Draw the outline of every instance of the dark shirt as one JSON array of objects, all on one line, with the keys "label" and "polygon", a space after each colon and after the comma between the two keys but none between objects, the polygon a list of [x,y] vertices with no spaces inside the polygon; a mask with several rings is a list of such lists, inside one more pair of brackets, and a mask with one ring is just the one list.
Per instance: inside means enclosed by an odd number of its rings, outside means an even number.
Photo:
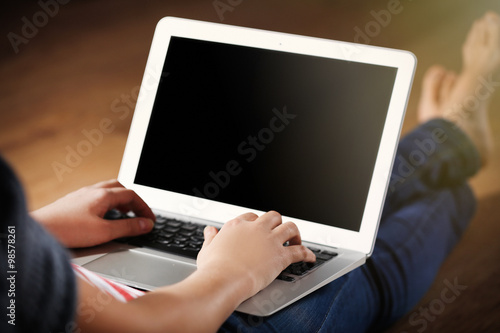
[{"label": "dark shirt", "polygon": [[72,332],[77,324],[73,322],[76,305],[76,280],[70,264],[70,260],[67,252],[47,231],[31,218],[27,211],[23,192],[20,184],[15,175],[2,158],[0,158],[0,211],[3,215],[0,224],[0,310],[0,332]]}]

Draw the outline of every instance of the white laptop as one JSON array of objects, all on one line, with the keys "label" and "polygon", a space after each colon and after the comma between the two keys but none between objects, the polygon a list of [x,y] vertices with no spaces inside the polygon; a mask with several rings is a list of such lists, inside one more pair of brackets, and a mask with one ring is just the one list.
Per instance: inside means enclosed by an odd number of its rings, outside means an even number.
[{"label": "white laptop", "polygon": [[[156,29],[118,178],[123,185],[136,191],[170,229],[164,229],[163,236],[185,226],[169,219],[174,219],[188,224],[184,234],[191,243],[174,245],[176,251],[168,254],[169,240],[164,240],[161,246],[147,246],[158,239],[150,235],[145,244],[113,242],[95,248],[79,251],[76,262],[111,279],[146,290],[179,282],[195,270],[196,237],[205,225],[223,226],[225,222],[243,213],[252,212],[260,215],[271,209],[282,213],[284,221],[293,221],[299,227],[304,244],[323,254],[320,265],[311,267],[304,276],[290,268],[264,290],[241,304],[237,311],[262,316],[270,315],[363,264],[372,252],[416,64],[414,54],[404,51],[177,18],[167,17],[160,21]],[[240,244],[252,251],[253,244]]]}]

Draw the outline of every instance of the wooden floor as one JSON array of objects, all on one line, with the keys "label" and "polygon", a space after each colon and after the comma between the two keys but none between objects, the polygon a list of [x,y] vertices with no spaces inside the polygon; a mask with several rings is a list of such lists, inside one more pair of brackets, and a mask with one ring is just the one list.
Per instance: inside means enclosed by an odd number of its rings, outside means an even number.
[{"label": "wooden floor", "polygon": [[[42,7],[36,2],[11,1],[4,5],[0,17],[2,36],[0,54],[0,153],[14,166],[25,186],[31,209],[38,208],[79,187],[117,176],[135,102],[133,95],[140,84],[156,22],[163,16],[175,16],[217,22],[222,22],[211,0],[165,0],[121,1],[74,0],[57,8],[52,7],[50,17],[41,13]],[[376,45],[409,50],[416,54],[419,64],[404,126],[405,133],[417,124],[416,111],[422,78],[426,69],[433,64],[440,63],[454,70],[459,70],[461,45],[472,22],[490,8],[500,13],[500,2],[496,0],[401,0],[401,13],[391,15],[389,21],[363,41]],[[395,0],[309,0],[305,1],[291,0],[242,0],[238,5],[223,14],[223,23],[354,42],[357,28],[365,32],[367,25],[375,21],[373,13],[387,8]],[[500,93],[497,93],[491,105],[491,119],[497,148],[493,162],[471,182],[479,198],[488,198],[500,191]],[[95,139],[95,144],[84,147],[86,138],[85,133],[99,128],[102,119],[109,119],[115,127],[113,131]],[[122,120],[111,111],[112,105],[120,105],[131,112]],[[75,158],[69,152],[87,147],[86,155]],[[71,165],[58,173],[53,168],[68,163],[67,158]],[[9,41],[13,34],[25,39],[14,44]],[[28,28],[26,22],[34,21],[40,27]]]}]

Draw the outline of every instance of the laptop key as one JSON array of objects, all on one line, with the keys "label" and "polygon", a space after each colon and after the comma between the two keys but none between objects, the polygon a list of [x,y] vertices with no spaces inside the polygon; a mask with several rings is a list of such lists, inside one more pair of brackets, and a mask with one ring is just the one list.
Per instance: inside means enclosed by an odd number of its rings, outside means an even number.
[{"label": "laptop key", "polygon": [[202,246],[203,242],[203,241],[194,240],[190,240],[189,243],[189,244],[193,244],[198,246]]},{"label": "laptop key", "polygon": [[166,223],[166,225],[174,228],[179,228],[182,224],[181,222],[173,220],[168,220]]},{"label": "laptop key", "polygon": [[323,252],[315,254],[317,259],[324,260],[329,260],[333,258],[333,257],[337,255],[336,253],[331,252],[325,253],[325,251],[323,251]]},{"label": "laptop key", "polygon": [[325,251],[320,252],[323,254],[329,256],[334,257],[338,255],[339,254],[334,252],[323,250]]},{"label": "laptop key", "polygon": [[195,235],[193,236],[191,236],[191,240],[196,241],[198,241],[202,243],[204,242],[204,237],[200,237]]},{"label": "laptop key", "polygon": [[180,235],[189,237],[195,234],[195,232],[191,231],[187,231],[183,230],[179,232]]},{"label": "laptop key", "polygon": [[323,251],[318,253],[317,251],[314,251],[316,256],[316,262],[312,263],[306,262],[302,262],[294,263],[288,266],[283,272],[297,276],[303,276],[307,274],[312,270],[318,267],[327,261],[331,259],[337,255],[337,254],[333,252],[329,252],[326,254],[323,253],[328,251]]},{"label": "laptop key", "polygon": [[281,274],[275,279],[281,280],[287,282],[294,282],[295,280],[296,279],[292,277],[287,275]]},{"label": "laptop key", "polygon": [[163,230],[159,232],[158,231],[158,235],[159,237],[168,238],[172,238],[176,235],[174,233],[170,233]]},{"label": "laptop key", "polygon": [[179,241],[173,241],[173,243],[169,244],[168,245],[169,248],[185,248],[186,246],[186,244],[178,242]]},{"label": "laptop key", "polygon": [[153,230],[160,230],[164,228],[165,228],[165,224],[161,224],[160,222],[160,224],[156,223],[153,228]]},{"label": "laptop key", "polygon": [[201,247],[200,246],[195,244],[189,243],[188,245],[187,243],[186,249],[189,249],[199,251],[201,250]]},{"label": "laptop key", "polygon": [[168,226],[165,226],[167,227],[163,228],[163,231],[170,233],[176,233],[181,229],[172,227]]},{"label": "laptop key", "polygon": [[199,228],[197,227],[199,226],[192,224],[186,224],[180,227],[182,228],[182,229],[190,231],[194,231]]},{"label": "laptop key", "polygon": [[164,224],[168,222],[168,219],[164,217],[157,215],[156,218],[156,222],[154,223],[160,224]]},{"label": "laptop key", "polygon": [[199,252],[199,249],[189,248],[187,247],[182,249],[183,254],[188,256],[194,259],[196,259],[197,256]]},{"label": "laptop key", "polygon": [[313,253],[317,253],[321,252],[321,250],[313,247],[309,247],[307,248],[313,252]]},{"label": "laptop key", "polygon": [[127,218],[129,217],[125,214],[116,209],[113,209],[106,212],[103,218],[106,219],[110,220],[114,220]]}]

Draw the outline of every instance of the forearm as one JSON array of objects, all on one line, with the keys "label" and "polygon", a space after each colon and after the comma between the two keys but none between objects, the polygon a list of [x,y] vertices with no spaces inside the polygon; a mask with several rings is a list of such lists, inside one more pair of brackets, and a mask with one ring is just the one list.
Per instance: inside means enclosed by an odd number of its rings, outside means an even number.
[{"label": "forearm", "polygon": [[245,285],[244,280],[235,281],[228,277],[232,274],[223,276],[211,276],[205,272],[197,271],[185,280],[175,285],[162,288],[133,301],[145,311],[152,318],[147,322],[156,322],[153,329],[164,333],[167,328],[169,332],[215,332],[243,300],[247,298],[246,294],[251,287]]},{"label": "forearm", "polygon": [[[215,332],[225,320],[248,295],[248,290],[252,289],[247,282],[241,280],[237,281],[227,278],[220,274],[208,274],[198,271],[178,284],[161,288],[127,303],[123,303],[113,299],[108,303],[97,308],[95,316],[84,316],[80,314],[88,313],[80,302],[78,325],[85,332],[108,332],[112,331],[131,332]],[[80,280],[80,300],[89,307],[88,300],[104,298],[98,294],[103,292]]]},{"label": "forearm", "polygon": [[62,244],[67,247],[69,247],[66,241],[65,229],[60,227],[65,225],[61,224],[55,223],[54,224],[50,216],[49,212],[51,204],[47,206],[43,207],[34,211],[30,212],[31,217],[36,221],[40,223],[46,230]]}]

